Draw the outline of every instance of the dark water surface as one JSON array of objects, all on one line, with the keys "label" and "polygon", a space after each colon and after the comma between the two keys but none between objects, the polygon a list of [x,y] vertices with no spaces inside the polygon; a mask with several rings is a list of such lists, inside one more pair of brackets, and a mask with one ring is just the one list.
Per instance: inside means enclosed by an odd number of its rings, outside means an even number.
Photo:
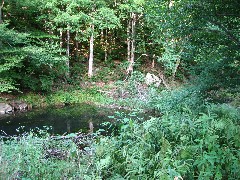
[{"label": "dark water surface", "polygon": [[109,120],[108,116],[114,115],[115,109],[109,109],[86,104],[81,104],[74,106],[68,106],[61,108],[55,108],[37,109],[32,111],[19,113],[12,115],[4,116],[0,117],[0,135],[16,135],[20,133],[15,130],[24,125],[24,129],[20,132],[28,131],[37,127],[43,129],[44,126],[51,127],[50,133],[55,134],[61,134],[81,131],[86,132],[89,130],[89,123],[92,122],[95,130],[99,128],[100,124]]}]

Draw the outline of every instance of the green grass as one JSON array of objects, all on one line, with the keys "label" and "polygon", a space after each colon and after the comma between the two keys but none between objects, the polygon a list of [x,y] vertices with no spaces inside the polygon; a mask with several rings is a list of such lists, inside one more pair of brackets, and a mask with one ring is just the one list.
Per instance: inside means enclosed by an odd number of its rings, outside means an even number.
[{"label": "green grass", "polygon": [[47,94],[42,95],[34,93],[30,93],[22,95],[18,97],[19,99],[24,101],[27,103],[32,104],[33,107],[57,106],[59,106],[73,104],[88,103],[93,104],[100,105],[108,104],[112,102],[112,99],[100,93],[97,88],[90,88],[88,89],[76,90],[76,89],[65,91],[62,90]]},{"label": "green grass", "polygon": [[[31,132],[22,136],[18,138],[13,138],[6,141],[0,140],[0,167],[1,165],[0,174],[0,179],[14,179],[18,178],[23,179],[65,179],[63,178],[72,179],[85,179],[84,177],[88,175],[91,169],[92,159],[92,155],[86,155],[71,139],[67,140],[55,140],[51,138],[49,134],[45,131],[40,131],[36,133]],[[57,153],[52,153],[50,152],[59,152]]]}]

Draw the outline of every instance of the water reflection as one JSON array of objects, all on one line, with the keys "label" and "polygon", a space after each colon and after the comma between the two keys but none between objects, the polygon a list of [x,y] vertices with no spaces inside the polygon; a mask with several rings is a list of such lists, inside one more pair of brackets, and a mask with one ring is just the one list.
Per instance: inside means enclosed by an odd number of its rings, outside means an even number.
[{"label": "water reflection", "polygon": [[90,121],[89,122],[89,133],[93,133],[93,130],[94,128],[92,120]]},{"label": "water reflection", "polygon": [[71,131],[71,129],[70,120],[67,120],[67,132],[70,133]]},{"label": "water reflection", "polygon": [[[86,104],[80,104],[82,105],[64,107],[59,109],[55,108],[41,109],[36,110],[25,113],[21,113],[14,115],[3,117],[0,120],[0,130],[6,132],[6,134],[11,135],[20,134],[15,130],[21,126],[25,126],[24,130],[27,131],[36,127],[41,129],[45,126],[52,127],[51,133],[56,134],[63,134],[67,132],[69,133],[74,132],[79,132],[80,130],[84,132],[92,132],[97,129],[101,123],[109,120],[107,117],[114,114],[114,109],[101,108],[94,106]],[[4,134],[0,132],[0,135],[4,135]]]}]

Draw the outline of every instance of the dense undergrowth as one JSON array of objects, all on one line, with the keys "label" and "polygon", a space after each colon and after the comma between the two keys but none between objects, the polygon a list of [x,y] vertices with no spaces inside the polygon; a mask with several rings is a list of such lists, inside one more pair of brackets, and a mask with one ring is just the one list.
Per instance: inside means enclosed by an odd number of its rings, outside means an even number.
[{"label": "dense undergrowth", "polygon": [[240,143],[239,139],[240,135],[239,112],[235,109],[227,105],[207,105],[202,113],[195,115],[189,108],[182,112],[172,112],[164,115],[160,118],[152,118],[142,123],[134,121],[130,119],[124,121],[120,129],[120,135],[115,137],[106,137],[102,138],[96,149],[97,167],[97,171],[103,178],[116,179],[173,179],[177,177],[185,179],[239,179],[238,169],[240,168],[240,163],[239,161],[240,155],[239,151]]},{"label": "dense undergrowth", "polygon": [[[114,118],[117,125],[111,136],[104,136],[100,135],[100,131],[96,133],[96,139],[88,139],[88,146],[82,148],[71,138],[67,138],[59,140],[52,139],[46,131],[41,131],[40,135],[30,132],[20,137],[5,141],[1,141],[0,149],[1,153],[0,158],[1,171],[0,175],[0,179],[12,178],[47,179],[154,179],[239,179],[240,160],[240,112],[235,103],[214,103],[213,99],[207,99],[205,94],[196,86],[190,86],[173,90],[160,90],[153,87],[143,87],[142,82],[134,78],[127,81],[124,86],[121,83],[116,91],[119,96],[117,103],[120,105],[127,105],[134,109],[141,108],[148,109],[155,113],[145,121],[141,119],[136,118],[136,113],[129,116],[120,113]],[[71,93],[63,92],[51,96],[51,102],[59,102],[59,97],[62,103],[71,103],[80,101],[76,90]],[[95,96],[105,99],[95,88],[92,93],[87,93],[83,96],[86,101],[87,94],[96,100]],[[49,151],[54,151],[55,153],[49,155]],[[223,92],[221,90],[218,95],[221,96]],[[128,94],[121,97],[121,93]],[[65,98],[69,95],[69,101]],[[56,157],[56,151],[60,155]]]},{"label": "dense undergrowth", "polygon": [[[54,0],[41,1],[37,0],[25,0],[23,1],[2,1],[0,9],[0,93],[16,93],[30,91],[34,93],[20,95],[19,99],[35,107],[62,106],[86,102],[112,107],[127,107],[132,110],[150,112],[152,116],[144,121],[124,115],[116,118],[115,130],[111,136],[102,136],[96,132],[96,139],[88,139],[86,148],[81,148],[74,140],[74,134],[63,137],[52,138],[48,132],[30,133],[8,139],[0,138],[0,179],[166,179],[207,179],[227,179],[231,180],[240,179],[239,171],[240,167],[240,83],[240,34],[239,1],[200,1],[186,0],[182,1],[156,0],[113,1],[71,0],[58,1]],[[145,82],[146,73],[153,73],[164,84],[157,87]],[[181,85],[172,87],[174,81],[179,81]],[[8,103],[11,99],[5,99],[9,94],[0,99]],[[108,88],[102,86],[108,84]]]},{"label": "dense undergrowth", "polygon": [[1,153],[0,160],[1,167],[0,172],[0,179],[57,179],[74,177],[74,179],[83,179],[86,173],[89,166],[92,162],[92,158],[89,154],[88,156],[84,155],[82,151],[79,150],[77,145],[68,137],[76,136],[72,134],[65,137],[65,140],[57,139],[61,137],[55,137],[55,139],[48,134],[47,130],[40,130],[36,133],[32,132],[26,133],[19,137],[12,138],[7,140],[1,141],[0,150]]}]

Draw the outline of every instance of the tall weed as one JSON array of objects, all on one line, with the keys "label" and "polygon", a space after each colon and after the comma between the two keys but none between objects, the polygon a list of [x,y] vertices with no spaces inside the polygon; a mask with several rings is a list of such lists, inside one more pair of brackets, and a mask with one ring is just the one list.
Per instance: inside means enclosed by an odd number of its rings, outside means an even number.
[{"label": "tall weed", "polygon": [[185,179],[239,179],[240,177],[238,170],[240,167],[239,139],[240,135],[239,112],[230,107],[224,106],[208,105],[202,113],[194,115],[191,111],[167,114],[163,115],[162,118],[152,118],[142,123],[137,122],[130,118],[128,119],[124,118],[121,125],[119,136],[101,138],[99,142],[96,146],[96,174],[105,179],[114,179],[118,178],[127,179],[173,179],[177,177]]},{"label": "tall weed", "polygon": [[87,177],[87,173],[91,166],[91,156],[86,156],[71,139],[67,140],[60,140],[62,139],[56,140],[52,139],[49,134],[44,131],[39,131],[37,134],[32,132],[23,134],[21,137],[14,137],[8,140],[1,140],[0,143],[0,164],[1,168],[0,179],[67,179],[71,178],[76,179],[84,179],[83,177]]}]

